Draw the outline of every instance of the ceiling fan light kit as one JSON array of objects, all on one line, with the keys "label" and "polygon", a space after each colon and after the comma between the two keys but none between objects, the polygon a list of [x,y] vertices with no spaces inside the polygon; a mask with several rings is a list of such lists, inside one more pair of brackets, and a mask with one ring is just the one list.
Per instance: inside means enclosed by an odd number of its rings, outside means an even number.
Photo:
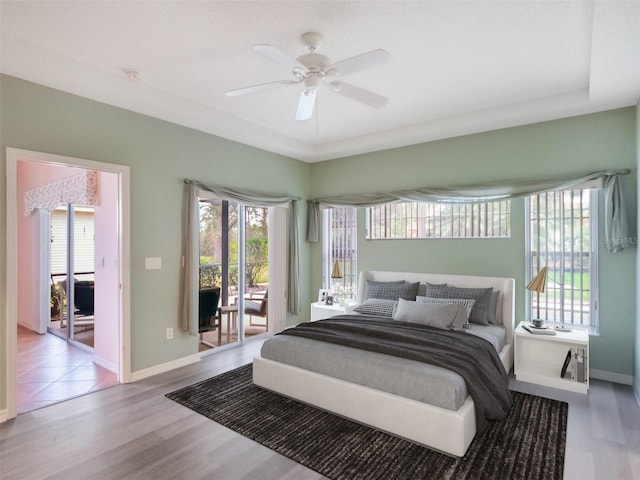
[{"label": "ceiling fan light kit", "polygon": [[384,50],[379,49],[368,52],[331,64],[329,58],[316,52],[322,41],[322,36],[316,32],[307,32],[300,37],[309,52],[294,59],[272,45],[262,44],[251,45],[253,50],[282,65],[291,70],[295,80],[282,80],[236,89],[226,92],[226,96],[233,97],[269,90],[283,85],[298,84],[303,84],[305,88],[300,92],[295,120],[306,120],[312,117],[319,87],[323,83],[328,86],[329,90],[358,102],[374,108],[381,108],[389,102],[387,98],[365,89],[340,81],[331,80],[331,78],[357,72],[380,65],[390,59],[390,54]]}]

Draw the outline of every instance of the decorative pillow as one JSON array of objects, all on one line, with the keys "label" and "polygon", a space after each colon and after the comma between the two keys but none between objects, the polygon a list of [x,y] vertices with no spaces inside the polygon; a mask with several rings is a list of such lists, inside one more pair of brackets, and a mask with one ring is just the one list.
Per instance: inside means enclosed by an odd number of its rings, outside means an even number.
[{"label": "decorative pillow", "polygon": [[460,303],[423,303],[399,299],[397,308],[393,316],[394,320],[425,325],[440,329],[463,330],[464,326],[467,322],[467,317],[464,305]]},{"label": "decorative pillow", "polygon": [[387,317],[393,317],[393,314],[398,302],[397,300],[381,299],[371,298],[365,300],[363,303],[355,307],[353,311],[364,314]]},{"label": "decorative pillow", "polygon": [[489,304],[493,288],[462,288],[449,286],[443,287],[432,285],[427,285],[427,297],[466,299],[475,299],[475,304],[469,318],[470,322],[481,324],[488,324],[487,316],[489,308]]},{"label": "decorative pillow", "polygon": [[405,281],[395,282],[376,282],[368,280],[366,281],[364,297],[365,300],[370,298],[381,299],[397,300],[401,298],[408,300],[415,300],[420,282],[410,283]]},{"label": "decorative pillow", "polygon": [[502,319],[497,319],[497,305],[500,293],[500,290],[494,290],[491,294],[487,316],[488,322],[492,324],[502,324]]},{"label": "decorative pillow", "polygon": [[420,303],[450,304],[461,304],[464,308],[466,317],[465,320],[465,324],[467,324],[471,313],[475,304],[475,300],[471,299],[441,298],[434,297],[416,296],[416,301]]}]

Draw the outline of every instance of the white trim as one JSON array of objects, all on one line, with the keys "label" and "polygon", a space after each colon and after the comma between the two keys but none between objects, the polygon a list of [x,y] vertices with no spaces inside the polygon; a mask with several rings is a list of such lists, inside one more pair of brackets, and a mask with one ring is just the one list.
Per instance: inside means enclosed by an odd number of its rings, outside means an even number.
[{"label": "white trim", "polygon": [[4,410],[0,410],[0,423],[2,423],[8,420],[8,413],[7,409],[2,409]]},{"label": "white trim", "polygon": [[7,147],[6,152],[6,277],[5,333],[4,337],[6,357],[6,385],[5,391],[6,419],[14,418],[17,414],[16,403],[16,366],[17,344],[17,270],[18,266],[17,251],[17,163],[22,160],[65,166],[71,166],[118,174],[119,182],[119,222],[118,226],[119,238],[119,271],[121,291],[120,300],[120,335],[118,380],[123,383],[131,382],[130,335],[130,186],[129,180],[130,172],[129,167],[84,159]]},{"label": "white trim", "polygon": [[639,407],[640,407],[640,381],[638,377],[634,377],[633,388],[634,394]]},{"label": "white trim", "polygon": [[38,211],[39,245],[39,276],[38,280],[39,288],[39,326],[38,333],[43,334],[47,332],[47,327],[50,321],[50,314],[51,310],[50,305],[50,297],[51,293],[50,284],[50,241],[51,237],[50,226],[50,212]]},{"label": "white trim", "polygon": [[6,295],[5,304],[5,343],[6,363],[5,380],[6,384],[4,389],[5,395],[4,403],[6,407],[5,420],[13,418],[17,415],[16,398],[16,389],[17,321],[17,253],[18,249],[17,240],[17,152],[13,152],[7,147],[6,156],[6,261],[5,284]]},{"label": "white trim", "polygon": [[633,386],[634,384],[634,377],[631,375],[594,369],[589,368],[589,377],[592,379],[598,379],[608,381],[615,383]]},{"label": "white trim", "polygon": [[136,371],[131,373],[131,382],[136,382],[150,377],[192,364],[199,362],[201,358],[199,353],[197,353],[168,362],[160,364],[141,370]]}]

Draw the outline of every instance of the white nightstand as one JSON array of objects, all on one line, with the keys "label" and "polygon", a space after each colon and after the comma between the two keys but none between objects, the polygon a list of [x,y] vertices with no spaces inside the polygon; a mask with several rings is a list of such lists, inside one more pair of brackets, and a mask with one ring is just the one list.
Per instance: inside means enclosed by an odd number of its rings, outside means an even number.
[{"label": "white nightstand", "polygon": [[356,305],[355,303],[344,305],[339,304],[327,305],[321,302],[315,302],[311,304],[311,321],[315,321],[331,317],[337,315],[346,314],[352,311],[352,310]]},{"label": "white nightstand", "polygon": [[[556,335],[547,335],[533,334],[525,330],[521,322],[515,330],[515,351],[514,370],[516,379],[523,381],[586,394],[589,386],[589,338],[588,331],[584,329],[574,328],[569,332],[556,331]],[[573,352],[572,357],[564,378],[561,377],[562,368],[569,351]]]}]

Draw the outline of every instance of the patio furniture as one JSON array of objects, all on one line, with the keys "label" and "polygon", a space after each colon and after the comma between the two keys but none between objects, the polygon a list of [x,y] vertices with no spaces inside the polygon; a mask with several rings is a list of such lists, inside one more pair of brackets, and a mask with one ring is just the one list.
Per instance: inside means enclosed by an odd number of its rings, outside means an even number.
[{"label": "patio furniture", "polygon": [[237,319],[238,307],[237,303],[232,305],[226,305],[221,307],[221,314],[226,314],[227,324],[227,328],[226,332],[227,338],[227,344],[231,342],[231,336],[232,332],[237,328]]},{"label": "patio furniture", "polygon": [[215,345],[208,342],[202,337],[204,333],[218,329],[218,347],[221,343],[221,311],[218,305],[220,298],[220,287],[204,288],[199,290],[199,325],[200,343],[213,348]]},{"label": "patio furniture", "polygon": [[[264,293],[254,292],[245,297],[245,314],[252,316],[261,317],[265,318],[266,325],[266,329],[268,332],[268,288]],[[249,325],[256,326],[252,322],[250,318]]]}]

